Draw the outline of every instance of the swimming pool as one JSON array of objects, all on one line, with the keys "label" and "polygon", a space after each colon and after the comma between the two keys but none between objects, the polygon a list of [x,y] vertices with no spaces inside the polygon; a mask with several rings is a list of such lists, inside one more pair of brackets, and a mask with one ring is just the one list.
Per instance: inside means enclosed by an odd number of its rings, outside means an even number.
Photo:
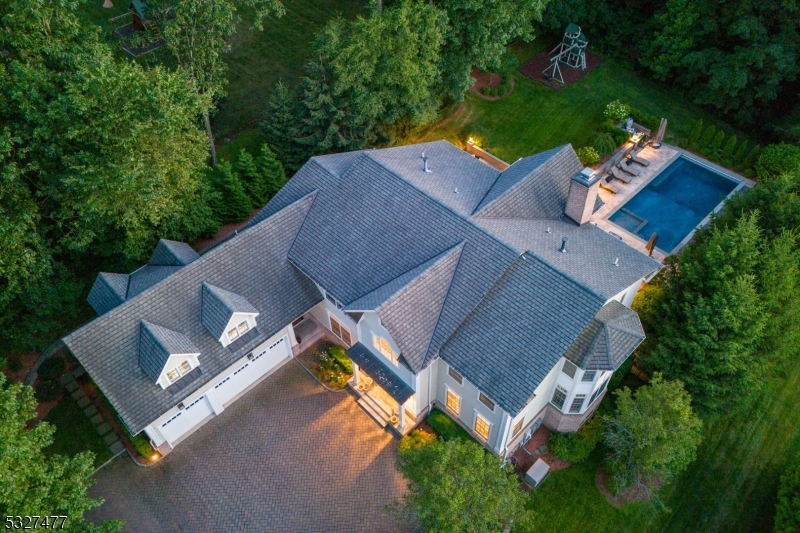
[{"label": "swimming pool", "polygon": [[670,164],[647,185],[609,217],[610,221],[645,240],[649,239],[653,233],[658,234],[657,247],[669,253],[727,196],[738,186],[738,182],[697,163],[682,155]]}]

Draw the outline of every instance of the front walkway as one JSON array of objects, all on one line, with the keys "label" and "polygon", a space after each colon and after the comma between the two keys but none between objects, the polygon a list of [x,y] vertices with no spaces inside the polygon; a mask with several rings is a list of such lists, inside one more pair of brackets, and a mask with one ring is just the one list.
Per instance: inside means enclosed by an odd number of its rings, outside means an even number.
[{"label": "front walkway", "polygon": [[404,530],[384,512],[386,505],[402,497],[403,480],[395,468],[397,441],[380,428],[356,404],[352,395],[329,393],[292,360],[178,446],[172,453],[150,468],[136,467],[127,456],[120,457],[98,472],[89,495],[105,497],[107,503],[87,514],[92,520],[124,518],[127,526],[122,531],[139,533],[191,531],[284,532],[391,532]]}]

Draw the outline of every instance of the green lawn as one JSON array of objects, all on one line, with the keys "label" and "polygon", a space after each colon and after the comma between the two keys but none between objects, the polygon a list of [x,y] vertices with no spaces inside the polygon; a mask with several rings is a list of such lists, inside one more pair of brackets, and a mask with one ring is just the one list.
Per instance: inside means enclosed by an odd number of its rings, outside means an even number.
[{"label": "green lawn", "polygon": [[[347,18],[354,18],[368,3],[364,0],[292,0],[283,2],[287,12],[282,18],[268,20],[263,32],[253,30],[246,24],[239,28],[231,43],[232,49],[227,59],[229,70],[228,97],[220,103],[220,109],[214,118],[214,129],[218,145],[224,145],[256,125],[264,110],[266,98],[273,85],[281,78],[292,85],[301,77],[304,63],[310,55],[313,36],[327,21],[338,13]],[[243,10],[243,20],[251,20],[247,11]]]},{"label": "green lawn", "polygon": [[89,420],[75,401],[69,396],[65,396],[48,414],[44,419],[56,427],[53,443],[45,451],[50,454],[73,455],[86,450],[91,451],[95,454],[95,466],[100,466],[112,457],[109,448],[97,433]]},{"label": "green lawn", "polygon": [[[490,102],[467,92],[465,111],[446,126],[429,134],[424,140],[448,139],[452,142],[464,142],[469,136],[477,136],[486,142],[490,151],[507,162],[569,142],[576,148],[586,145],[588,138],[603,120],[603,112],[607,103],[617,99],[650,114],[668,119],[668,136],[686,137],[698,118],[703,117],[706,124],[713,123],[729,132],[733,131],[730,127],[712,119],[700,109],[687,103],[675,90],[662,87],[633,72],[619,62],[607,60],[578,82],[558,92],[515,72],[516,88],[508,98]],[[521,63],[540,50],[543,46],[539,41],[514,48]]]}]

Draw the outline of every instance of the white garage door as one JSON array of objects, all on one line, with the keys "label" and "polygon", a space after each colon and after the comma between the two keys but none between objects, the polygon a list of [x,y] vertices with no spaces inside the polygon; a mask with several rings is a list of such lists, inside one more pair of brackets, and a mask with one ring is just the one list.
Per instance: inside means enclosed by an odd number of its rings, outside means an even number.
[{"label": "white garage door", "polygon": [[191,430],[200,422],[213,413],[211,406],[205,395],[195,400],[167,421],[161,425],[160,430],[162,434],[171,445],[183,435]]},{"label": "white garage door", "polygon": [[214,386],[214,391],[220,403],[225,404],[242,391],[287,358],[290,353],[288,338],[284,336],[259,353],[254,355],[253,359],[242,365]]}]

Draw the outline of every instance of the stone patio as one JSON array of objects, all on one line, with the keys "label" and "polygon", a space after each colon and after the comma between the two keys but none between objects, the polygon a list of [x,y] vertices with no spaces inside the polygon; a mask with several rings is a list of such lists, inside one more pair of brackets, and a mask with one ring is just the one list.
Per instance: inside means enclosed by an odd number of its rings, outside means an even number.
[{"label": "stone patio", "polygon": [[97,482],[89,492],[94,497],[103,496],[107,503],[87,514],[93,520],[125,518],[125,532],[201,531],[362,532],[391,532],[408,530],[385,513],[385,506],[401,497],[405,482],[396,470],[397,442],[387,431],[380,429],[356,403],[350,394],[328,392],[294,361],[290,361],[216,418],[206,424],[161,461],[148,469],[137,466],[126,456],[119,457],[95,475]]}]

